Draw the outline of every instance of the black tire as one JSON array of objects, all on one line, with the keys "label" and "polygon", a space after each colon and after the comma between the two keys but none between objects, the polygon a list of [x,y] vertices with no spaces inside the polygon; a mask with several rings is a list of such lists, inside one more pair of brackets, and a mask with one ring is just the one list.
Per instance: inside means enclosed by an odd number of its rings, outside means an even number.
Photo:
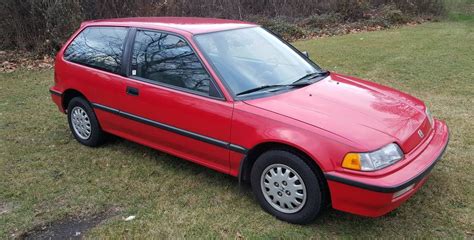
[{"label": "black tire", "polygon": [[[321,189],[323,184],[321,181],[321,176],[318,176],[319,172],[315,171],[298,155],[288,151],[282,150],[271,150],[260,155],[254,164],[251,171],[251,184],[253,192],[263,209],[273,215],[277,218],[284,221],[296,224],[306,224],[311,222],[317,217],[324,205],[325,198],[324,193]],[[305,187],[306,200],[305,201],[297,212],[291,213],[286,213],[279,210],[267,201],[266,196],[269,197],[264,191],[261,185],[262,174],[268,173],[267,168],[271,166],[277,166],[274,164],[287,166],[297,173],[302,180]],[[298,208],[295,208],[289,211],[294,211]],[[274,186],[272,184],[268,186]],[[282,187],[282,193],[284,191]]]},{"label": "black tire", "polygon": [[[75,139],[82,144],[91,147],[95,147],[99,146],[104,143],[106,136],[105,132],[103,132],[98,121],[94,112],[88,101],[83,98],[79,97],[75,97],[69,101],[67,113],[69,126],[72,133]],[[81,108],[87,115],[87,118],[90,123],[90,135],[87,137],[81,137],[76,131],[73,126],[72,120],[73,110]]]}]

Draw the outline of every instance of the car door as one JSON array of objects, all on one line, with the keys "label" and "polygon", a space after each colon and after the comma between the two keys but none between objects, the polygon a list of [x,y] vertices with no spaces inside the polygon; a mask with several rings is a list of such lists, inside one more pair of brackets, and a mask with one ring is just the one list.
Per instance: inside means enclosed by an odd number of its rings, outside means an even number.
[{"label": "car door", "polygon": [[[106,131],[114,133],[122,130],[123,123],[123,119],[112,113],[107,109],[117,109],[120,105],[120,93],[124,86],[123,67],[122,61],[125,43],[129,32],[129,28],[123,27],[101,26],[94,26],[83,29],[74,39],[65,50],[63,55],[66,62],[59,61],[59,64],[64,64],[68,65],[65,72],[57,71],[57,76],[67,81],[69,88],[77,90],[82,93],[94,108],[102,128]],[[66,69],[63,67],[57,66],[57,69]]]},{"label": "car door", "polygon": [[123,96],[122,113],[131,121],[127,134],[144,143],[165,151],[188,159],[223,172],[229,172],[229,144],[233,106],[232,102],[227,102],[211,77],[192,48],[184,38],[169,33],[147,30],[137,30],[131,49],[130,77],[126,82]]}]

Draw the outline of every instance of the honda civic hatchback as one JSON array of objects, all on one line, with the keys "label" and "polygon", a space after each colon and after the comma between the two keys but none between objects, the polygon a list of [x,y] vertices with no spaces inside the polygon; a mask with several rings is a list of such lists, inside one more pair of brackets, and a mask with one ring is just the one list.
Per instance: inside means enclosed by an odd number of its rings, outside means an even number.
[{"label": "honda civic hatchback", "polygon": [[267,30],[255,24],[230,20],[194,18],[129,18],[85,22],[58,53],[55,64],[54,86],[50,90],[53,101],[67,117],[72,134],[82,144],[93,147],[100,145],[109,133],[182,158],[238,178],[240,183],[249,183],[256,198],[263,209],[282,220],[299,224],[311,222],[326,207],[364,216],[377,217],[392,211],[414,194],[425,182],[430,172],[443,153],[448,143],[448,129],[445,123],[433,118],[424,103],[415,97],[375,83],[323,70],[303,53]]}]

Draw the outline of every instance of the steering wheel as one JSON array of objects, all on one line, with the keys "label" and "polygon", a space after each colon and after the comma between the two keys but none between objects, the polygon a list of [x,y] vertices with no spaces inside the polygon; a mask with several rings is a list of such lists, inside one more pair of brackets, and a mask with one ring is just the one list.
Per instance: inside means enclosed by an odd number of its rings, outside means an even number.
[{"label": "steering wheel", "polygon": [[266,67],[264,71],[262,71],[259,69],[256,70],[256,78],[259,78],[268,79],[268,77],[272,77],[273,73],[273,70],[278,67],[278,60],[274,57],[268,59],[267,60],[264,64],[266,65]]}]

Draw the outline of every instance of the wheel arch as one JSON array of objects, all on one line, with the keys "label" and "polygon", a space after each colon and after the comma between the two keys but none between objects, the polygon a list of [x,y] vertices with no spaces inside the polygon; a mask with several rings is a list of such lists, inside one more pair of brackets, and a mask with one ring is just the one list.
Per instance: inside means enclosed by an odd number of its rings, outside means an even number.
[{"label": "wheel arch", "polygon": [[67,90],[63,92],[61,105],[64,110],[64,113],[67,113],[67,110],[69,102],[75,97],[81,97],[85,99],[85,100],[89,102],[85,95],[83,94],[79,91],[75,89],[67,89]]},{"label": "wheel arch", "polygon": [[317,161],[317,160],[312,158],[309,153],[299,148],[285,143],[277,142],[264,142],[259,144],[248,150],[246,156],[242,160],[240,164],[239,174],[238,176],[240,184],[249,183],[250,181],[250,175],[253,165],[259,156],[265,152],[272,150],[282,150],[290,152],[297,155],[301,158],[309,165],[320,181],[322,189],[321,190],[325,193],[326,199],[325,198],[326,203],[330,203],[330,193],[327,181],[324,175],[323,170]]}]

